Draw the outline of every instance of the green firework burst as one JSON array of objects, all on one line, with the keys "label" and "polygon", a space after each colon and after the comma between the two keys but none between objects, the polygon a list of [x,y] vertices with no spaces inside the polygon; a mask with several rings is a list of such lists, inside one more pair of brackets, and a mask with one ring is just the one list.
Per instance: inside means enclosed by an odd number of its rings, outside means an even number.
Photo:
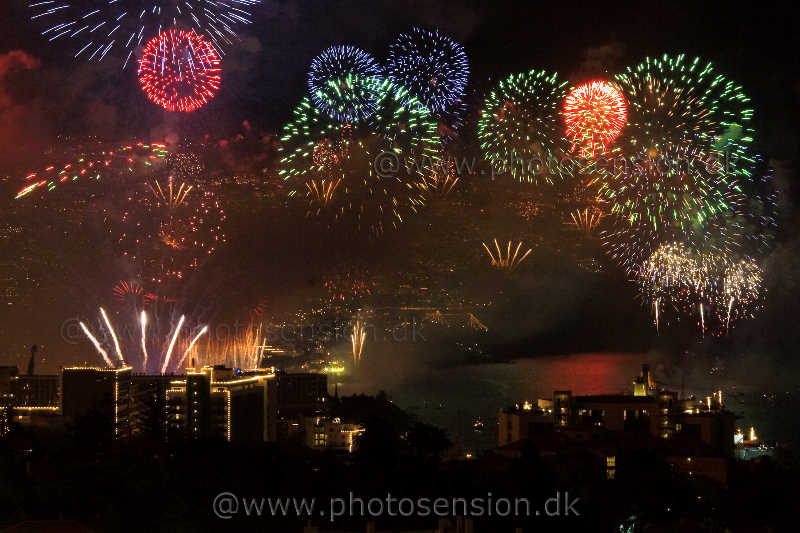
[{"label": "green firework burst", "polygon": [[665,54],[660,58],[648,58],[614,77],[628,100],[628,123],[617,143],[624,156],[645,148],[658,148],[665,143],[689,142],[714,151],[732,169],[731,176],[747,180],[753,160],[748,154],[748,147],[754,138],[751,123],[753,112],[750,100],[740,86],[717,71],[712,64],[697,57],[688,60],[683,54],[672,57]]},{"label": "green firework burst", "polygon": [[[422,183],[428,168],[435,159],[439,142],[436,132],[436,124],[425,107],[405,89],[387,80],[372,80],[362,84],[376,83],[367,90],[378,94],[370,120],[354,124],[341,124],[319,111],[306,97],[294,111],[293,118],[283,129],[281,157],[279,174],[290,186],[289,196],[305,202],[307,215],[323,218],[330,225],[345,226],[377,236],[392,228],[398,228],[405,218],[416,213],[424,204]],[[354,86],[360,86],[363,82],[356,80]]]},{"label": "green firework burst", "polygon": [[499,172],[509,172],[519,181],[553,183],[553,177],[560,177],[563,171],[560,166],[561,155],[567,153],[569,145],[562,133],[561,104],[567,92],[567,82],[559,80],[557,74],[533,70],[523,73],[513,74],[500,82],[485,100],[478,126],[478,138],[486,160]]}]

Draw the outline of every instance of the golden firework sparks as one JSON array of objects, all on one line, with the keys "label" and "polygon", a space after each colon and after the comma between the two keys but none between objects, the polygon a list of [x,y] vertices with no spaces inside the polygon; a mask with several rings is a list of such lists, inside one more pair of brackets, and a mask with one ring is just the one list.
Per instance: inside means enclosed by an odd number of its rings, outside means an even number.
[{"label": "golden firework sparks", "polygon": [[323,179],[318,181],[312,179],[305,183],[309,195],[313,197],[316,202],[326,207],[332,199],[334,193],[343,180],[340,178],[336,180],[330,179]]},{"label": "golden firework sparks", "polygon": [[593,238],[595,231],[599,225],[603,215],[600,211],[595,209],[586,208],[582,210],[578,209],[570,212],[571,222],[566,222],[567,225],[571,225],[587,239]]},{"label": "golden firework sparks", "polygon": [[183,181],[176,189],[173,183],[172,177],[170,176],[166,187],[163,187],[157,179],[153,179],[152,182],[147,182],[148,186],[158,201],[164,204],[170,209],[174,209],[182,205],[190,192],[194,186],[189,186]]},{"label": "golden firework sparks", "polygon": [[495,254],[484,241],[482,244],[490,258],[492,266],[499,270],[510,273],[517,269],[522,262],[527,258],[532,251],[531,247],[521,255],[520,254],[522,247],[522,241],[518,242],[512,253],[512,241],[508,241],[505,251],[502,250],[496,238],[493,240],[496,250]]},{"label": "golden firework sparks", "polygon": [[358,367],[362,359],[364,345],[366,338],[366,331],[363,323],[359,320],[357,320],[354,325],[351,337],[353,361],[354,367]]}]

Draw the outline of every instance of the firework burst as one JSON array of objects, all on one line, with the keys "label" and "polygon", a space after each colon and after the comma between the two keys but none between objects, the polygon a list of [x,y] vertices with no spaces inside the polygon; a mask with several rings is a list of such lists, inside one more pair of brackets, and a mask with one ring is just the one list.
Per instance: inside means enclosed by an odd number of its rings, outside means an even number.
[{"label": "firework burst", "polygon": [[653,309],[654,319],[657,328],[665,321],[687,317],[696,319],[703,335],[707,333],[717,336],[727,333],[737,320],[754,317],[756,312],[761,308],[764,294],[763,273],[758,263],[752,258],[736,259],[731,256],[715,252],[699,252],[680,243],[673,242],[660,245],[644,263],[637,276],[637,280],[643,302]]},{"label": "firework burst", "polygon": [[682,241],[697,249],[710,248],[727,252],[739,246],[736,233],[728,221],[740,208],[744,200],[740,186],[714,154],[686,143],[676,144],[666,143],[657,151],[649,149],[631,160],[602,171],[599,186],[599,195],[609,203],[612,216],[611,229],[604,234],[604,243],[611,256],[631,273],[658,245],[665,242]]},{"label": "firework burst", "polygon": [[[295,110],[293,120],[284,127],[283,143],[279,174],[290,186],[289,197],[303,200],[307,206],[307,215],[327,220],[329,226],[347,221],[359,232],[366,231],[375,237],[390,229],[397,229],[407,216],[414,214],[425,204],[419,184],[428,168],[415,168],[414,161],[433,160],[437,150],[436,125],[429,117],[427,109],[410,97],[405,89],[383,80],[376,89],[380,94],[369,122],[350,125],[344,125],[328,117],[305,98]],[[392,168],[381,168],[378,163],[383,158]]]},{"label": "firework burst", "polygon": [[375,282],[370,280],[370,274],[356,266],[349,266],[340,272],[328,277],[323,281],[323,285],[327,291],[330,302],[349,305],[353,307],[359,307],[364,299],[372,295],[375,286]]},{"label": "firework burst", "polygon": [[159,35],[148,42],[139,61],[138,76],[140,86],[150,100],[168,111],[191,112],[205,106],[216,94],[219,89],[221,81],[220,59],[216,50],[202,35],[195,32],[171,29]]},{"label": "firework burst", "polygon": [[176,209],[182,205],[193,188],[194,187],[181,182],[175,189],[171,175],[165,187],[162,187],[160,182],[157,179],[147,182],[147,185],[159,203],[159,204],[164,205],[169,209]]},{"label": "firework burst", "polygon": [[519,267],[521,263],[525,261],[532,251],[531,247],[520,255],[523,243],[521,241],[517,243],[516,247],[512,249],[513,245],[511,241],[508,241],[506,249],[502,250],[496,238],[493,241],[495,248],[495,252],[484,242],[481,244],[491,260],[491,266],[503,272],[512,273]]},{"label": "firework burst", "polygon": [[374,58],[364,51],[355,46],[330,46],[312,61],[308,77],[308,87],[312,101],[322,113],[343,123],[359,122],[367,119],[373,115],[380,93],[379,89],[382,76],[381,67]]},{"label": "firework burst", "polygon": [[571,221],[565,223],[573,227],[587,239],[593,238],[598,227],[602,219],[602,212],[595,209],[586,208],[582,210],[577,209],[570,212]]},{"label": "firework burst", "polygon": [[610,145],[621,132],[625,125],[627,113],[627,105],[624,97],[614,85],[601,80],[594,80],[578,86],[571,90],[564,101],[564,119],[566,127],[566,136],[571,142],[571,151],[578,149],[582,156],[593,158],[608,151]]},{"label": "firework burst", "polygon": [[238,39],[236,30],[239,26],[251,23],[251,14],[249,9],[260,4],[262,0],[173,0],[166,2],[155,0],[76,0],[69,3],[57,0],[35,0],[28,4],[32,21],[49,23],[41,33],[49,42],[74,41],[75,58],[85,58],[89,61],[100,61],[113,50],[121,50],[124,54],[123,69],[127,66],[137,48],[142,47],[142,41],[172,30],[168,26],[187,28],[209,35],[217,54]]},{"label": "firework burst", "polygon": [[763,272],[757,261],[753,258],[747,258],[734,262],[730,262],[725,266],[723,281],[723,288],[721,299],[717,303],[723,305],[725,318],[725,331],[729,330],[731,321],[747,318],[754,318],[756,312],[761,309],[765,292]]},{"label": "firework burst", "polygon": [[164,184],[155,179],[148,182],[142,187],[135,188],[125,196],[120,218],[109,219],[108,230],[115,236],[116,245],[128,260],[141,267],[143,282],[160,284],[168,278],[182,279],[187,272],[197,268],[227,240],[223,227],[227,217],[221,201],[213,191],[204,187],[173,183],[169,177]]},{"label": "firework burst", "polygon": [[560,177],[565,170],[560,163],[562,154],[566,153],[569,146],[565,138],[560,134],[561,124],[561,104],[566,94],[567,81],[560,81],[556,74],[532,70],[526,73],[514,74],[501,81],[485,100],[478,126],[478,138],[487,161],[500,172],[509,172],[518,180],[536,183],[553,183],[553,177]]},{"label": "firework burst", "polygon": [[430,166],[429,172],[423,174],[420,186],[427,196],[437,196],[441,198],[447,197],[453,191],[460,180],[457,174],[455,161],[445,154],[440,152],[439,156]]},{"label": "firework burst", "polygon": [[753,135],[751,124],[753,110],[741,87],[718,72],[710,62],[704,62],[699,58],[689,59],[683,55],[672,57],[665,54],[660,58],[648,58],[615,77],[628,102],[628,123],[619,140],[623,154],[654,148],[661,151],[666,143],[673,144],[688,142],[713,150],[724,156],[734,175],[742,177],[739,170],[753,162],[746,152]]},{"label": "firework burst", "polygon": [[463,46],[437,30],[430,31],[414,27],[410,32],[401,34],[390,47],[387,70],[388,77],[397,84],[408,88],[411,94],[415,96],[437,117],[449,117],[448,123],[457,123],[464,108],[465,89],[469,73],[468,60]]}]

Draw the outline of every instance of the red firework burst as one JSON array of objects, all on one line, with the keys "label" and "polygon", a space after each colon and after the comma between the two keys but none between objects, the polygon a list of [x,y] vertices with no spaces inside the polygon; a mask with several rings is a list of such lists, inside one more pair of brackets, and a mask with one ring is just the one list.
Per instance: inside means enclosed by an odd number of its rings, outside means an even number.
[{"label": "red firework burst", "polygon": [[151,101],[169,111],[191,112],[203,106],[214,97],[220,86],[221,77],[220,58],[212,44],[205,40],[204,36],[193,31],[171,29],[162,33],[148,42],[139,61],[138,78],[141,87]]},{"label": "red firework burst", "polygon": [[121,280],[112,289],[114,296],[117,300],[122,301],[130,297],[136,298],[144,294],[143,288],[138,283]]},{"label": "red firework burst", "polygon": [[604,153],[620,133],[625,125],[627,113],[627,105],[624,97],[620,91],[610,83],[600,80],[594,80],[575,87],[568,95],[564,102],[564,118],[566,125],[566,137],[572,142],[571,151],[580,148],[581,155],[594,158],[597,152]]}]

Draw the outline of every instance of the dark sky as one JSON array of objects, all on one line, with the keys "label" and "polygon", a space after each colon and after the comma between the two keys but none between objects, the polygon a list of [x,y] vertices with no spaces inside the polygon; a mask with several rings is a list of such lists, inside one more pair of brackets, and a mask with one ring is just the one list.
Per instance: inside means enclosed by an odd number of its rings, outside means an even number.
[{"label": "dark sky", "polygon": [[126,138],[147,133],[166,120],[183,132],[227,134],[246,118],[263,130],[278,130],[304,92],[306,71],[312,58],[328,45],[354,43],[382,59],[396,34],[414,24],[440,28],[465,44],[472,65],[471,88],[479,95],[487,88],[489,79],[532,68],[555,70],[575,81],[636,63],[648,54],[679,53],[699,55],[718,64],[720,70],[741,83],[755,102],[758,139],[775,158],[792,158],[797,147],[796,124],[799,92],[797,24],[788,13],[766,7],[736,9],[724,2],[649,2],[611,8],[605,3],[480,1],[302,1],[265,0],[255,11],[254,24],[243,28],[241,45],[232,48],[224,61],[223,89],[210,107],[187,117],[169,117],[148,103],[137,88],[134,69],[120,70],[122,59],[108,56],[98,67],[73,60],[71,48],[48,44],[39,34],[43,24],[28,20],[27,1],[11,0],[0,7],[5,30],[0,35],[0,54],[21,49],[40,62],[34,69],[4,73],[2,106],[25,105],[25,112],[15,122],[3,119],[1,139],[27,140],[72,131],[94,130],[106,137]]}]

